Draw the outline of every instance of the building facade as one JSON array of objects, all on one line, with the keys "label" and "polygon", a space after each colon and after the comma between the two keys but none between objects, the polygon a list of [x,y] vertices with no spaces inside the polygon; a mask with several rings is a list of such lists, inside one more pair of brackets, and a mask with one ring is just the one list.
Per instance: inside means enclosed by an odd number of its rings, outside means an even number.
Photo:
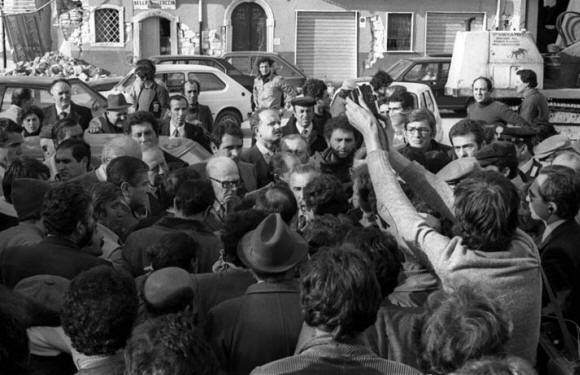
[{"label": "building facade", "polygon": [[[219,55],[227,51],[246,50],[259,50],[277,52],[298,66],[309,76],[330,80],[337,80],[371,74],[378,69],[387,67],[402,57],[451,53],[455,32],[469,27],[473,30],[496,27],[535,30],[539,0],[479,0],[439,0],[435,1],[413,0],[130,0],[84,0],[77,2],[66,0],[56,0],[51,3],[50,32],[54,49],[120,74],[127,73],[135,59],[162,54],[202,54]],[[47,4],[46,0],[36,0],[36,8]],[[20,4],[24,0],[5,0]]]}]

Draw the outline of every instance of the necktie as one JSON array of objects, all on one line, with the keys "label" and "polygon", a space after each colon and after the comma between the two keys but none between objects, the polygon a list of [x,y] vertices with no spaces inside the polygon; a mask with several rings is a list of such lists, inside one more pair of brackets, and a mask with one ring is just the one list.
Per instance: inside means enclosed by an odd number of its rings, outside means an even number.
[{"label": "necktie", "polygon": [[59,120],[61,120],[67,118],[68,115],[67,112],[63,112],[65,111],[61,112],[58,115]]},{"label": "necktie", "polygon": [[307,128],[304,128],[301,133],[301,136],[306,139],[309,137],[309,132]]},{"label": "necktie", "polygon": [[176,138],[178,138],[180,136],[179,131],[176,127],[173,132],[173,135],[172,136]]}]

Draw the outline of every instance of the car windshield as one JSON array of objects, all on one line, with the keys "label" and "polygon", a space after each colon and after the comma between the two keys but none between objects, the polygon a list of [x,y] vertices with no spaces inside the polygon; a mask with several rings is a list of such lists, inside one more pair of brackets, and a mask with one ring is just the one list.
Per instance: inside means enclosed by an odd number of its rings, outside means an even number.
[{"label": "car windshield", "polygon": [[414,63],[410,60],[400,60],[394,64],[387,69],[386,72],[395,80],[399,80],[401,75],[409,66],[413,64]]}]

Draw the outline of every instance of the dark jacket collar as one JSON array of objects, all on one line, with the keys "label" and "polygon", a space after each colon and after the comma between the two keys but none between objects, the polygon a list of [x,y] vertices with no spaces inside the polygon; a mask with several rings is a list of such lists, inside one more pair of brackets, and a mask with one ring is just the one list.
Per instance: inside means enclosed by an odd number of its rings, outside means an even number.
[{"label": "dark jacket collar", "polygon": [[276,293],[299,293],[298,281],[294,279],[277,282],[258,282],[254,284],[250,285],[246,291],[246,294]]},{"label": "dark jacket collar", "polygon": [[157,226],[174,229],[186,229],[198,231],[204,231],[210,233],[212,232],[207,225],[203,221],[195,219],[191,219],[177,218],[171,214],[167,214],[154,224]]},{"label": "dark jacket collar", "polygon": [[48,235],[41,243],[65,248],[69,248],[72,250],[76,250],[80,249],[77,244],[68,239],[56,236],[50,235]]}]

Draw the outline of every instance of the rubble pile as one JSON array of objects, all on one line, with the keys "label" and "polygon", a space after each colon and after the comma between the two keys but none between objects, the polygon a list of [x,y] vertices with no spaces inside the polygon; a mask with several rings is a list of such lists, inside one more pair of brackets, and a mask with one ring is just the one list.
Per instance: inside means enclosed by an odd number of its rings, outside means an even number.
[{"label": "rubble pile", "polygon": [[19,61],[13,70],[4,73],[5,76],[32,76],[70,78],[78,78],[84,81],[91,81],[109,76],[110,72],[90,64],[85,61],[61,55],[55,52],[47,52],[43,57],[37,57],[32,61]]}]

